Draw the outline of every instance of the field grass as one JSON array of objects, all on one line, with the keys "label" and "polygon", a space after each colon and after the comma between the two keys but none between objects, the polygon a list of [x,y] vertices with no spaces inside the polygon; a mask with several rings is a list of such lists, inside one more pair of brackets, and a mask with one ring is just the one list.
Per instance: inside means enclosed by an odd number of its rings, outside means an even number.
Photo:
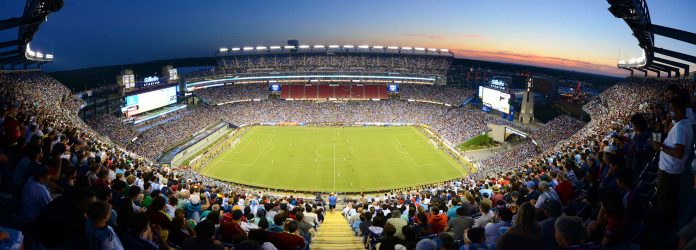
[{"label": "field grass", "polygon": [[386,190],[439,182],[463,176],[465,172],[461,165],[445,152],[435,146],[417,127],[280,127],[258,126],[249,129],[246,134],[241,136],[238,143],[223,152],[202,169],[201,174],[208,176],[240,184],[286,190],[304,191],[337,192],[354,192]]},{"label": "field grass", "polygon": [[482,134],[470,139],[457,146],[458,149],[464,151],[470,150],[474,150],[486,148],[489,148],[497,145],[497,143],[490,137],[486,134]]}]

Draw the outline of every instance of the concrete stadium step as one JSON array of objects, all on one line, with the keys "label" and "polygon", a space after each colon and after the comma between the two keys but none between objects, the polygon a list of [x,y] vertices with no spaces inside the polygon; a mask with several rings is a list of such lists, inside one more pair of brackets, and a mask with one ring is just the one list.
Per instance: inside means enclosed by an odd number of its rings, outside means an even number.
[{"label": "concrete stadium step", "polygon": [[364,250],[365,248],[360,244],[312,244],[310,249],[321,250],[344,250],[342,249],[349,250]]},{"label": "concrete stadium step", "polygon": [[348,250],[352,249],[359,250],[365,249],[359,237],[355,237],[353,232],[346,219],[339,213],[328,213],[325,217],[324,221],[318,229],[317,235],[312,240],[311,248],[314,250],[335,250],[339,249],[344,250]]},{"label": "concrete stadium step", "polygon": [[356,235],[352,232],[347,232],[343,230],[337,231],[326,231],[320,230],[317,235],[325,236],[328,237],[332,237],[353,236]]},{"label": "concrete stadium step", "polygon": [[349,236],[350,237],[346,237],[340,236],[342,237],[322,237],[320,238],[318,237],[312,240],[313,243],[318,243],[337,244],[348,244],[355,243],[355,239]]}]

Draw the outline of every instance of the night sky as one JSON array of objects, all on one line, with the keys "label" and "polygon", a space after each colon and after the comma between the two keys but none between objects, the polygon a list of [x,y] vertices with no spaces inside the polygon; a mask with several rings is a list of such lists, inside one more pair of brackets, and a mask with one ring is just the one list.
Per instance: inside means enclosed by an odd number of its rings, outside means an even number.
[{"label": "night sky", "polygon": [[[641,51],[629,28],[622,20],[614,18],[607,9],[609,5],[605,0],[491,0],[349,1],[330,0],[274,1],[214,1],[150,0],[144,1],[66,0],[62,11],[49,15],[48,22],[42,25],[32,44],[32,49],[55,54],[55,63],[43,67],[49,71],[62,70],[107,65],[125,64],[172,58],[212,56],[219,47],[227,47],[284,45],[287,39],[298,39],[303,44],[336,44],[400,46],[447,48],[455,52],[457,57],[519,63],[605,74],[623,75],[627,72],[617,70],[615,66],[618,58],[627,59],[640,56]],[[696,32],[696,0],[648,0],[653,23]],[[692,55],[696,54],[696,47],[668,38],[656,37],[656,45]],[[25,1],[3,0],[0,4],[0,19],[21,15]],[[0,39],[5,40],[16,38],[16,29],[0,32]]]}]

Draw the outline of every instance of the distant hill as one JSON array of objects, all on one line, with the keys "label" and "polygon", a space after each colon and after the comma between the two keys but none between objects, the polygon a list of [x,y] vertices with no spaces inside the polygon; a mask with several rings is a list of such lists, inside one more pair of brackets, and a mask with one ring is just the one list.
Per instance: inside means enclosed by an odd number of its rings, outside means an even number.
[{"label": "distant hill", "polygon": [[[117,65],[96,67],[63,71],[51,72],[47,73],[52,76],[73,90],[78,91],[82,90],[110,84],[115,84],[117,75],[125,68],[132,69],[137,76],[160,75],[162,66],[169,64],[176,67],[214,66],[217,64],[214,57],[200,57],[196,58],[188,58],[161,60],[125,65]],[[621,78],[567,70],[547,68],[535,66],[496,62],[457,58],[454,60],[453,65],[457,64],[490,69],[509,71],[528,71],[556,77],[560,79],[569,79],[593,82],[601,84],[612,84],[617,82]]]},{"label": "distant hill", "polygon": [[175,67],[212,66],[217,65],[214,57],[201,57],[197,58],[188,58],[161,60],[125,65],[120,65],[104,66],[63,71],[49,72],[47,73],[52,76],[70,88],[74,91],[78,91],[116,83],[116,76],[120,73],[122,69],[128,68],[133,70],[136,76],[140,76],[161,75],[162,66],[170,64]]},{"label": "distant hill", "polygon": [[602,84],[613,84],[624,78],[620,77],[596,74],[570,70],[549,68],[537,66],[510,63],[486,61],[471,59],[458,58],[454,60],[453,64],[460,64],[487,69],[493,69],[507,71],[515,71],[519,72],[526,71],[556,77],[562,80],[564,79],[568,79],[591,82]]}]

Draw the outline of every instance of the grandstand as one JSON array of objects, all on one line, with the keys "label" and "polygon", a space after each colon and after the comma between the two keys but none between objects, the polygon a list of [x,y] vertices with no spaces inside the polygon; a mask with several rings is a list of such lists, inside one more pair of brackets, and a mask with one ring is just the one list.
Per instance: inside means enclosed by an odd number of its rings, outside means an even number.
[{"label": "grandstand", "polygon": [[[0,147],[0,249],[444,249],[689,249],[696,245],[692,230],[696,225],[694,126],[696,117],[693,112],[696,79],[686,77],[690,69],[654,56],[661,53],[689,62],[692,56],[656,48],[653,39],[655,34],[691,41],[693,34],[651,24],[646,0],[609,0],[611,14],[626,20],[646,54],[641,58],[617,63],[620,69],[667,72],[669,77],[628,76],[583,104],[582,109],[591,119],[586,123],[562,114],[546,123],[526,126],[465,104],[476,96],[476,90],[451,86],[447,78],[454,55],[447,49],[358,45],[289,45],[220,48],[215,56],[219,64],[213,70],[179,75],[174,67],[164,64],[162,75],[137,78],[133,70],[121,70],[117,86],[76,93],[39,69],[17,70],[14,65],[48,63],[52,58],[31,49],[29,42],[48,13],[59,10],[63,1],[28,1],[21,19],[0,22],[0,27],[21,24],[19,40],[1,44],[17,46],[0,57],[0,105],[2,113]],[[456,146],[489,131],[489,125],[501,125],[526,136],[473,163]],[[105,91],[109,97],[92,102],[108,102],[89,119],[79,119],[89,96]]]}]

